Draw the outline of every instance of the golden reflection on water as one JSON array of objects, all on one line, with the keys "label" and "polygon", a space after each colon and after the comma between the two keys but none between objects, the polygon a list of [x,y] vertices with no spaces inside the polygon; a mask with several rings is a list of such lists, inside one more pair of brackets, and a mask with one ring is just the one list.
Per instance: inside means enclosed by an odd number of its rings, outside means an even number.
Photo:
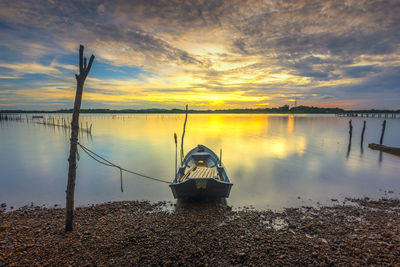
[{"label": "golden reflection on water", "polygon": [[[246,160],[246,155],[253,155],[249,158],[269,156],[268,157],[284,158],[291,154],[303,154],[306,146],[306,137],[299,135],[291,135],[294,131],[295,119],[293,115],[286,116],[254,115],[250,116],[246,115],[215,114],[211,115],[201,114],[189,114],[184,142],[185,152],[198,144],[202,144],[207,146],[217,152],[222,147],[225,161],[236,162]],[[94,122],[94,129],[96,129],[96,135],[111,135],[117,139],[122,140],[144,140],[142,141],[161,145],[160,149],[171,149],[173,142],[173,134],[176,133],[180,138],[183,128],[184,115],[165,115],[153,114],[151,115],[135,115],[131,118],[100,120]],[[269,129],[269,119],[274,118],[274,129]]]},{"label": "golden reflection on water", "polygon": [[289,115],[288,118],[287,130],[289,134],[293,133],[295,124],[295,116],[293,115]]},{"label": "golden reflection on water", "polygon": [[[378,188],[400,189],[398,174],[398,158],[383,154],[383,161],[378,164],[379,154],[366,148],[360,157],[360,134],[353,135],[353,148],[347,157],[348,131],[348,119],[329,115],[215,114],[189,114],[183,151],[187,152],[198,144],[204,144],[216,152],[223,148],[222,160],[234,185],[228,202],[234,205],[250,204],[259,207],[282,207],[301,205],[305,199],[322,200],[337,198],[339,193],[352,197],[365,195],[376,196]],[[38,203],[63,203],[67,170],[67,158],[69,150],[69,131],[63,128],[46,127],[38,124],[3,124],[0,134],[3,139],[0,166],[3,183],[0,189],[0,201],[21,205],[32,202]],[[176,131],[180,142],[185,114],[120,114],[116,115],[80,114],[84,128],[86,122],[93,125],[93,135],[80,134],[79,141],[108,160],[128,169],[165,180],[173,180],[175,167],[175,146],[173,136]],[[82,152],[78,165],[77,202],[83,205],[114,200],[146,199],[151,201],[172,200],[172,193],[167,185],[124,174],[124,194],[119,191],[119,170],[100,165]],[[376,142],[381,130],[381,121],[369,118],[364,145],[370,142]],[[399,120],[387,120],[391,128],[385,135],[385,143],[399,147],[397,136],[400,128]],[[353,123],[355,131],[361,130],[363,119],[354,118]]]}]

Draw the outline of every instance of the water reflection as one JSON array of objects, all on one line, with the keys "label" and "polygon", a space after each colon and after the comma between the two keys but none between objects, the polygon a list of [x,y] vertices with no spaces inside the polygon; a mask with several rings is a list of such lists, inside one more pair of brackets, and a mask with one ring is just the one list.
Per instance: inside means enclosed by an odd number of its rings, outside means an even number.
[{"label": "water reflection", "polygon": [[292,134],[294,130],[295,122],[295,116],[293,115],[289,115],[288,118],[287,130],[288,134]]},{"label": "water reflection", "polygon": [[[223,148],[223,160],[230,178],[234,185],[228,202],[235,206],[252,205],[259,208],[277,208],[302,205],[310,199],[314,202],[321,202],[342,196],[377,196],[378,188],[396,190],[400,189],[400,182],[397,178],[398,158],[386,154],[384,158],[375,151],[363,148],[360,135],[356,134],[349,140],[348,119],[325,115],[219,115],[189,114],[185,138],[185,152],[199,144],[207,145],[216,152]],[[33,123],[7,122],[1,123],[0,138],[0,202],[6,202],[10,205],[19,206],[34,202],[38,204],[63,204],[65,200],[65,189],[67,177],[69,140],[69,131],[64,128],[54,128]],[[92,136],[82,133],[79,138],[82,144],[122,167],[165,180],[173,180],[175,166],[175,146],[173,138],[174,131],[180,138],[184,114],[120,115],[91,115],[81,114],[81,120],[93,124]],[[120,171],[99,165],[82,153],[78,163],[76,193],[76,204],[81,205],[116,200],[172,200],[172,195],[168,186],[124,173],[124,193],[120,192]],[[378,142],[382,121],[367,118],[368,126],[364,139],[365,143]],[[400,146],[396,133],[400,132],[400,120],[388,120],[389,130],[385,134],[385,145]],[[362,130],[363,119],[353,118],[354,133]],[[351,142],[361,142],[360,154],[351,149]]]}]

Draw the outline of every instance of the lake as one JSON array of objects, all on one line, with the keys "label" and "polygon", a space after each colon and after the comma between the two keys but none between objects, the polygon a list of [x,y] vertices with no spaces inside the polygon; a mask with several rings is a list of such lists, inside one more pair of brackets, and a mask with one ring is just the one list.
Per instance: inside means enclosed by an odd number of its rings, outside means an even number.
[{"label": "lake", "polygon": [[[368,143],[379,143],[383,119],[373,118],[352,118],[353,128],[352,148],[348,149],[348,119],[332,115],[208,114],[189,114],[184,144],[185,153],[198,144],[206,145],[217,153],[222,149],[222,159],[233,185],[228,204],[235,206],[253,206],[259,209],[277,209],[307,205],[332,204],[331,198],[341,201],[346,197],[398,197],[400,190],[400,157],[368,149]],[[0,121],[0,202],[16,207],[30,204],[51,206],[55,204],[64,206],[68,167],[69,143],[70,131],[60,127],[50,127],[30,122]],[[78,139],[83,145],[122,167],[165,180],[173,180],[175,165],[175,146],[173,136],[176,131],[180,141],[185,114],[81,114],[81,122],[93,125],[92,136],[82,132]],[[168,184],[152,181],[126,173],[123,176],[124,193],[120,191],[120,170],[101,165],[79,150],[80,158],[78,162],[75,202],[77,206],[122,200],[174,201]],[[400,147],[400,119],[387,119],[386,131],[383,144]],[[364,144],[360,147],[360,137],[363,120],[367,122]],[[44,116],[71,118],[72,115],[46,114]]]}]

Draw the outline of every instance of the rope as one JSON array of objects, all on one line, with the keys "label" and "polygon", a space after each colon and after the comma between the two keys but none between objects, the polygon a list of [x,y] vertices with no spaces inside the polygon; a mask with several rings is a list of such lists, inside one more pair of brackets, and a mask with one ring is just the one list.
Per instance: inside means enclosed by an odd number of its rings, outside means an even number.
[{"label": "rope", "polygon": [[123,192],[122,179],[122,171],[124,171],[138,176],[152,180],[170,184],[170,182],[165,180],[160,179],[145,175],[141,174],[137,172],[126,169],[115,164],[111,162],[99,155],[89,149],[78,142],[76,142],[77,146],[78,144],[84,152],[97,162],[106,166],[118,168],[120,171],[121,191],[122,192]]}]

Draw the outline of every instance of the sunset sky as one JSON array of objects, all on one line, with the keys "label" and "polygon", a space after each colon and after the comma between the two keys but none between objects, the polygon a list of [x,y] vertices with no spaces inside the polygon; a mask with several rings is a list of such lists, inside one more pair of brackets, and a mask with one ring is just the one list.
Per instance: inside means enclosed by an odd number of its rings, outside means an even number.
[{"label": "sunset sky", "polygon": [[84,88],[82,108],[138,109],[145,108],[183,108],[185,103],[196,109],[243,108],[262,108],[293,104],[296,97],[299,104],[350,109],[377,108],[400,109],[400,1],[349,0],[345,1],[300,1],[251,1],[229,0],[224,1],[132,0],[103,1],[91,0],[18,0],[12,1],[0,0],[0,109],[36,109],[53,110],[72,107],[75,91],[79,44],[84,45],[87,58],[93,53],[96,58]]}]

